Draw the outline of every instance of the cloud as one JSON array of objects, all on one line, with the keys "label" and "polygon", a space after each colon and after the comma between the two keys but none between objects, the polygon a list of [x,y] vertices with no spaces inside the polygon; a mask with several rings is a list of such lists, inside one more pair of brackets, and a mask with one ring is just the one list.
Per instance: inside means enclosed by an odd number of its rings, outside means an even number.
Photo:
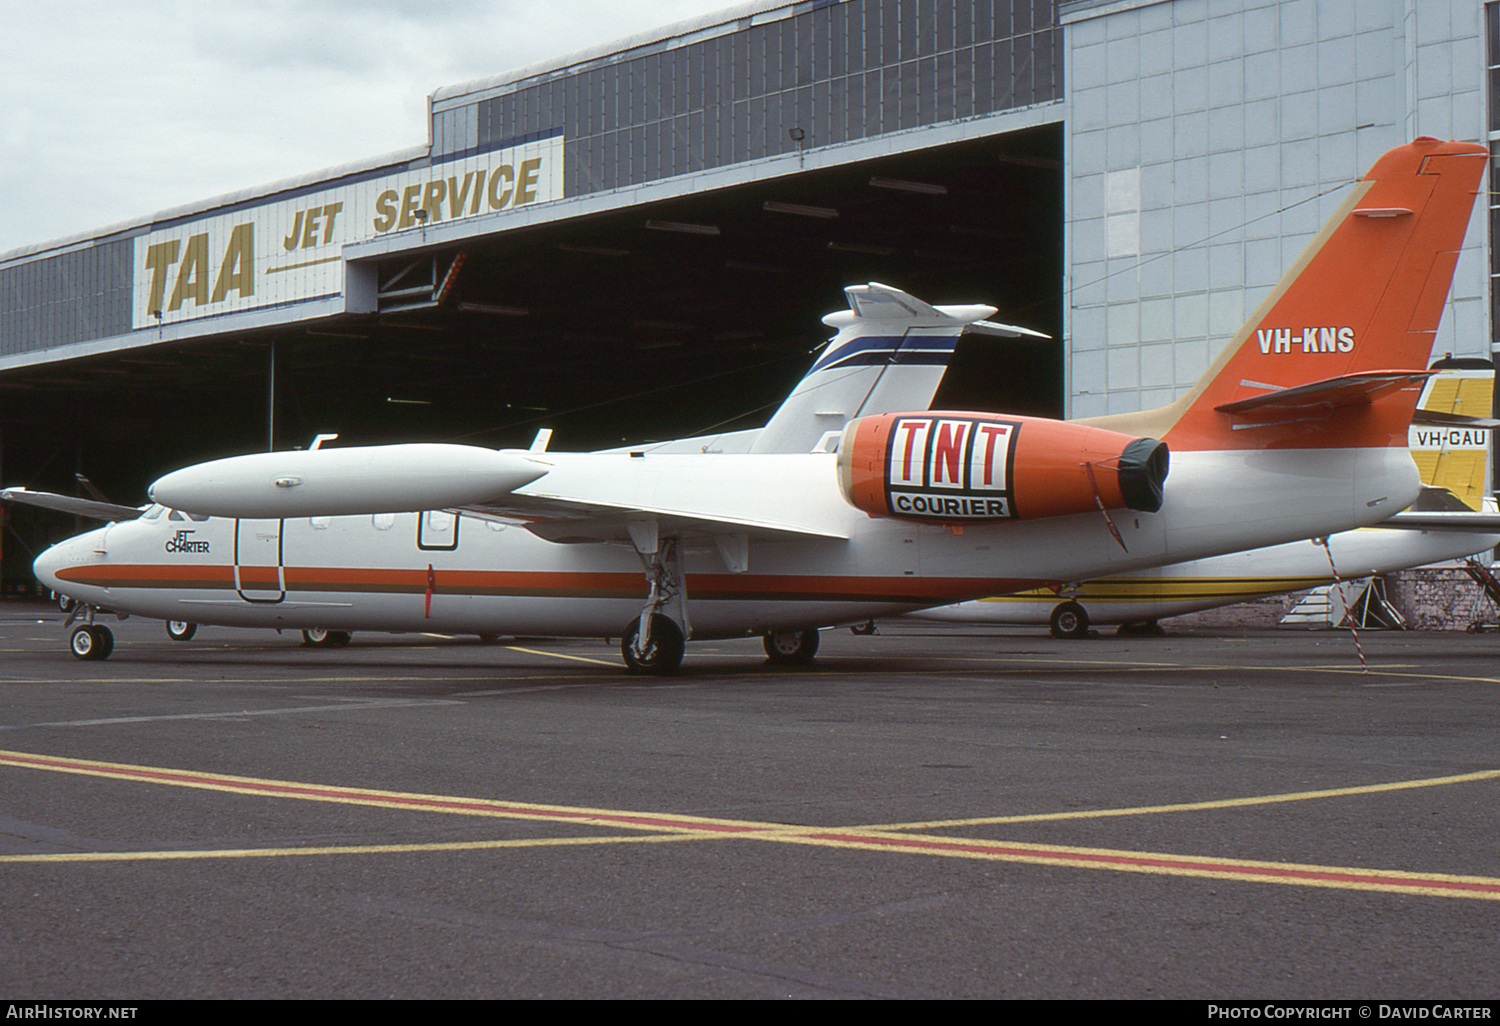
[{"label": "cloud", "polygon": [[719,9],[724,0],[659,0],[650,4],[600,0],[459,0],[418,5],[405,0],[263,0],[232,4],[170,0],[103,2],[96,0],[0,0],[0,68],[0,197],[0,252],[99,228],[199,200],[427,142],[426,97],[438,88],[492,76]]}]

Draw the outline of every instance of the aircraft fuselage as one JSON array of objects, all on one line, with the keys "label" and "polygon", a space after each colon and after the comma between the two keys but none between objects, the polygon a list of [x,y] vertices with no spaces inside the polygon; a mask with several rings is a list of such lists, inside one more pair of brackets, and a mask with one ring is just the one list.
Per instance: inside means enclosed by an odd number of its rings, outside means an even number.
[{"label": "aircraft fuselage", "polygon": [[[953,526],[867,516],[845,503],[837,488],[832,454],[767,457],[547,454],[555,467],[538,485],[619,495],[625,477],[659,509],[695,492],[704,506],[704,468],[724,467],[726,482],[711,501],[764,525],[794,506],[796,523],[816,525],[820,534],[747,530],[740,538],[684,533],[680,552],[690,637],[730,636],[843,624],[986,596],[1321,535],[1375,522],[1413,501],[1420,485],[1404,448],[1345,449],[1183,453],[1175,456],[1161,512],[1111,511],[1024,521]],[[107,526],[52,547],[35,562],[45,584],[83,603],[143,616],[229,626],[617,637],[640,612],[649,592],[641,556],[629,540],[544,540],[522,526],[440,511],[268,520],[192,517],[155,507],[140,518]]]}]

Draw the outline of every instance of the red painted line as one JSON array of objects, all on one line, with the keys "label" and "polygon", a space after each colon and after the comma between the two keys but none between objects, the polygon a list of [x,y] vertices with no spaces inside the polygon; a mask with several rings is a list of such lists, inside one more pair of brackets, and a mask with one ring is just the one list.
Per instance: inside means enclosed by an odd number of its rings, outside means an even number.
[{"label": "red painted line", "polygon": [[1376,888],[1445,893],[1457,896],[1500,898],[1500,880],[1453,878],[1445,875],[1346,870],[1335,867],[1293,866],[1153,854],[1140,854],[984,841],[901,836],[873,832],[822,830],[783,824],[717,821],[690,817],[569,808],[480,800],[454,799],[318,785],[308,785],[43,756],[17,752],[0,752],[0,763],[183,786],[282,797],[364,804],[372,806],[512,817],[552,821],[609,824],[624,828],[752,837],[786,843],[835,844],[917,853],[945,853],[1078,867],[1226,877],[1249,881]]},{"label": "red painted line", "polygon": [[978,841],[942,841],[918,838],[889,837],[860,833],[818,833],[805,835],[812,839],[907,850],[953,851],[968,854],[1010,857],[1032,861],[1062,862],[1084,866],[1131,869],[1163,869],[1178,873],[1198,873],[1295,882],[1369,885],[1407,889],[1417,888],[1500,896],[1500,881],[1456,880],[1437,875],[1396,875],[1378,872],[1356,872],[1232,861],[1206,861],[1189,857],[1091,852],[1041,846],[1020,846]]},{"label": "red painted line", "polygon": [[447,799],[327,786],[291,784],[222,775],[192,773],[7,752],[0,756],[4,762],[38,767],[185,786],[287,797],[348,802],[378,806],[530,817],[562,821],[591,821],[643,828],[700,831],[729,834],[749,833],[764,829],[763,825],[726,823],[670,816],[569,809],[548,806],[478,800]]}]

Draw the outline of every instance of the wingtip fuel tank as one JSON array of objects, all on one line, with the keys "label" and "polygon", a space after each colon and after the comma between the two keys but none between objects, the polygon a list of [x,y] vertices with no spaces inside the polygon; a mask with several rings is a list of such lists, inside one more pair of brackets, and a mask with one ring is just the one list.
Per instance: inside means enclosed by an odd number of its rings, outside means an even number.
[{"label": "wingtip fuel tank", "polygon": [[191,513],[240,518],[280,518],[410,512],[458,507],[496,498],[546,475],[549,466],[518,452],[442,443],[407,444],[262,453],[226,458],[192,466],[167,474],[149,486],[152,501]]}]

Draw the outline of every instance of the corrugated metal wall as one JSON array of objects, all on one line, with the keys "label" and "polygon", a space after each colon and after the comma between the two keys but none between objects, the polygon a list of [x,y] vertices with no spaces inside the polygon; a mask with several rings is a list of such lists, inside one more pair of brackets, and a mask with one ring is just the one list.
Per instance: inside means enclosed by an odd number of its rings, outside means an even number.
[{"label": "corrugated metal wall", "polygon": [[131,328],[132,266],[132,241],[126,238],[89,246],[0,269],[0,357],[126,333]]},{"label": "corrugated metal wall", "polygon": [[560,128],[568,142],[565,191],[575,196],[777,155],[1062,99],[1062,37],[1052,0],[848,0],[680,46],[604,60],[571,74],[552,75],[533,83],[499,87],[499,94],[435,115],[435,155],[505,145]]}]

